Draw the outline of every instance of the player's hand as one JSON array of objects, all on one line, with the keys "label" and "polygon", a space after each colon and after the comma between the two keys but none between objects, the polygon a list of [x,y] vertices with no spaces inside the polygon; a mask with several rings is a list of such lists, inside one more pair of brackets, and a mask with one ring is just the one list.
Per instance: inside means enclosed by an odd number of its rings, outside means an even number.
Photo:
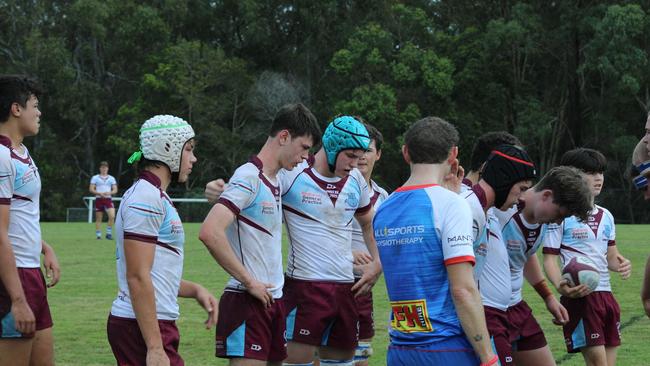
[{"label": "player's hand", "polygon": [[11,307],[11,313],[13,314],[16,330],[21,333],[27,335],[31,334],[35,332],[35,317],[30,307],[25,299],[21,299],[12,302]]},{"label": "player's hand", "polygon": [[210,204],[214,204],[219,198],[225,189],[227,185],[223,179],[218,179],[211,181],[206,184],[206,188],[204,193],[206,198]]},{"label": "player's hand", "polygon": [[251,284],[246,284],[245,286],[248,292],[254,297],[262,302],[265,308],[270,307],[274,302],[274,300],[271,293],[268,289],[273,287],[273,285],[255,280],[252,280]]},{"label": "player's hand", "polygon": [[146,366],[169,366],[170,362],[168,357],[166,353],[162,347],[158,348],[148,349],[146,359]]},{"label": "player's hand", "polygon": [[616,258],[619,264],[618,268],[618,272],[620,273],[622,279],[626,280],[627,279],[631,276],[632,268],[632,264],[630,260],[618,254]]},{"label": "player's hand", "polygon": [[208,319],[204,323],[207,329],[209,329],[217,323],[218,309],[218,302],[216,298],[206,289],[202,286],[199,285],[196,295],[196,299],[199,304],[205,309],[208,314]]},{"label": "player's hand", "polygon": [[643,302],[644,309],[647,316],[650,317],[650,299],[644,299]]},{"label": "player's hand", "polygon": [[49,288],[55,286],[59,281],[61,273],[59,263],[54,251],[51,247],[47,246],[44,252],[44,266],[46,274],[46,278],[48,279],[47,287]]},{"label": "player's hand", "polygon": [[362,266],[362,276],[359,280],[351,289],[355,294],[355,298],[357,296],[363,295],[371,291],[372,288],[380,276],[382,271],[381,265],[377,260]]},{"label": "player's hand", "polygon": [[551,295],[552,296],[547,296],[544,300],[548,311],[550,312],[553,317],[553,323],[557,325],[563,325],[569,322],[569,316],[568,312],[564,306],[559,303],[555,297]]},{"label": "player's hand", "polygon": [[571,298],[580,298],[586,296],[593,291],[583,284],[574,287],[570,287],[567,280],[562,280],[559,285],[557,289],[559,293],[560,293],[564,296]]},{"label": "player's hand", "polygon": [[449,190],[454,192],[459,193],[464,175],[464,168],[460,164],[458,159],[455,159],[452,163],[450,171],[444,178],[442,186]]},{"label": "player's hand", "polygon": [[373,259],[371,255],[364,251],[360,251],[354,250],[352,251],[353,259],[353,263],[356,265],[365,265],[371,263]]}]

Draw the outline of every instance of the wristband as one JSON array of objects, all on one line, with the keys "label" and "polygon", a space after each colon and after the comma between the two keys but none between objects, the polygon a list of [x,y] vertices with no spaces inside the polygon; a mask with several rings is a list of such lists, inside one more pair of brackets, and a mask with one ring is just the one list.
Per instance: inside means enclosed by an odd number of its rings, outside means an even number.
[{"label": "wristband", "polygon": [[542,299],[546,299],[548,297],[553,295],[552,291],[550,289],[546,283],[547,282],[543,279],[537,283],[533,286],[536,291],[540,296]]},{"label": "wristband", "polygon": [[481,363],[480,366],[490,366],[498,364],[498,362],[499,360],[497,355],[495,355],[492,359],[485,363]]}]

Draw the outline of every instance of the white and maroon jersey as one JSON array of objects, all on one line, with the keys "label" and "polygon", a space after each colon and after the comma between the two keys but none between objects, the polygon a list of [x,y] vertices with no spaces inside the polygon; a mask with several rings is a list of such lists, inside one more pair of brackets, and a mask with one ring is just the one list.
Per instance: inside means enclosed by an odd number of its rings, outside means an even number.
[{"label": "white and maroon jersey", "polygon": [[534,255],[543,243],[549,225],[533,224],[527,222],[520,210],[519,211],[512,215],[502,228],[502,236],[507,248],[510,261],[510,271],[512,286],[512,292],[510,302],[511,307],[522,301],[522,290],[524,279],[524,268],[529,258]]},{"label": "white and maroon jersey", "polygon": [[291,171],[281,170],[278,176],[281,182],[283,213],[290,245],[286,275],[298,279],[343,282],[354,282],[353,261],[351,248],[354,214],[365,213],[372,209],[369,188],[358,169],[353,169],[347,177],[324,177],[311,167],[313,156],[308,161],[304,161]]},{"label": "white and maroon jersey", "polygon": [[600,282],[595,291],[611,291],[610,278],[607,259],[607,251],[610,246],[615,246],[615,225],[613,216],[608,210],[600,206],[596,205],[590,214],[586,223],[573,216],[566,218],[556,231],[549,231],[544,244],[543,253],[560,255],[563,265],[576,256],[586,256],[594,262],[600,274]]},{"label": "white and maroon jersey", "polygon": [[40,268],[40,257],[42,246],[40,224],[40,211],[39,207],[40,199],[41,182],[38,170],[26,147],[22,145],[23,150],[22,154],[11,147],[11,141],[8,137],[0,135],[0,204],[10,205],[10,212],[8,232],[8,236],[13,249],[17,268]]},{"label": "white and maroon jersey", "polygon": [[[111,192],[113,185],[118,185],[114,177],[110,175],[103,176],[98,174],[93,176],[90,181],[90,185],[95,185],[95,189],[98,193],[102,193]],[[96,197],[100,197],[98,194]]]},{"label": "white and maroon jersey", "polygon": [[[369,253],[364,239],[362,229],[360,225],[355,218],[353,221],[352,248],[354,250],[361,251]],[[383,201],[388,197],[388,193],[384,189],[379,186],[375,182],[371,180],[371,203],[376,213],[376,211]]]},{"label": "white and maroon jersey", "polygon": [[[227,237],[236,256],[252,277],[259,281],[274,285],[269,290],[274,298],[281,298],[284,281],[282,262],[282,211],[280,193],[280,187],[264,175],[262,169],[262,163],[255,155],[249,162],[239,167],[231,178],[226,189],[221,195],[218,203],[224,205],[231,210],[235,216],[235,220],[227,229]],[[226,286],[226,291],[245,291],[246,287],[231,276]]]},{"label": "white and maroon jersey", "polygon": [[477,184],[469,188],[465,185],[463,185],[466,189],[460,194],[466,201],[469,205],[472,216],[472,229],[474,254],[476,262],[474,269],[475,280],[480,278],[482,271],[484,267],[488,249],[488,230],[485,209],[487,203],[484,190]]},{"label": "white and maroon jersey", "polygon": [[128,239],[155,245],[155,255],[150,273],[155,295],[157,319],[164,320],[176,320],[179,315],[179,308],[177,300],[183,269],[184,245],[184,229],[177,211],[167,194],[161,190],[159,178],[152,173],[144,171],[135,183],[124,193],[115,223],[118,294],[112,305],[111,314],[121,317],[130,318],[135,318],[126,277],[126,259],[124,255],[124,240]]},{"label": "white and maroon jersey", "polygon": [[486,227],[487,225],[488,248],[483,269],[478,278],[478,287],[482,297],[483,305],[505,311],[509,306],[512,289],[511,283],[508,252],[504,243],[499,222],[497,218],[493,213],[495,207],[488,210]]}]

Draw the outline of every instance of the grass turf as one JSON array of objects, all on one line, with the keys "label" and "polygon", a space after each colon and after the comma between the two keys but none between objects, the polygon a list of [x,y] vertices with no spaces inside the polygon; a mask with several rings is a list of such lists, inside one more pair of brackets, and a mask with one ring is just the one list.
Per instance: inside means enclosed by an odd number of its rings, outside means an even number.
[{"label": "grass turf", "polygon": [[[42,223],[43,236],[56,250],[62,269],[61,282],[49,291],[48,295],[54,321],[56,361],[58,365],[115,365],[106,337],[106,319],[117,290],[115,271],[115,246],[113,241],[94,239],[94,224]],[[619,251],[633,261],[633,276],[625,282],[616,275],[612,276],[613,291],[621,307],[622,344],[618,353],[618,364],[627,366],[648,365],[647,348],[650,343],[650,320],[644,316],[640,302],[639,294],[645,262],[650,250],[650,225],[617,225]],[[226,361],[214,357],[214,329],[209,331],[204,328],[205,313],[195,301],[190,299],[180,299],[181,317],[178,322],[181,338],[180,352],[188,365],[226,365]],[[214,261],[198,239],[199,224],[185,224],[186,239],[184,279],[201,283],[219,298],[228,276]],[[524,295],[544,330],[549,344],[558,363],[562,365],[584,365],[581,355],[566,356],[561,327],[554,326],[540,299],[527,284],[524,289]],[[371,365],[384,365],[388,340],[387,332],[389,309],[383,276],[374,289],[376,333],[373,343],[375,354],[371,359]]]}]

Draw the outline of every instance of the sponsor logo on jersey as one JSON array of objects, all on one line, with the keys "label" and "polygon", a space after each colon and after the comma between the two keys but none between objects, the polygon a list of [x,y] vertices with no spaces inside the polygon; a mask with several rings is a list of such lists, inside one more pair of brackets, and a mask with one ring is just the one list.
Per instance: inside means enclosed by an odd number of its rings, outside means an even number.
[{"label": "sponsor logo on jersey", "polygon": [[346,198],[345,203],[349,206],[356,209],[359,205],[359,199],[356,193],[348,193]]},{"label": "sponsor logo on jersey", "polygon": [[273,215],[275,212],[276,203],[274,202],[266,201],[262,201],[260,204],[262,208],[262,214],[267,215]]},{"label": "sponsor logo on jersey", "polygon": [[571,238],[575,240],[585,240],[589,239],[589,230],[584,228],[577,228],[571,230]]},{"label": "sponsor logo on jersey", "polygon": [[308,192],[301,192],[301,196],[302,198],[301,203],[305,204],[309,204],[322,205],[322,199],[320,194]]},{"label": "sponsor logo on jersey", "polygon": [[418,300],[400,301],[391,302],[392,315],[391,324],[392,328],[398,331],[406,333],[419,332],[431,332],[434,330],[429,319],[426,302],[423,298]]},{"label": "sponsor logo on jersey", "polygon": [[508,239],[510,240],[506,240],[506,244],[509,251],[515,252],[520,250],[522,246],[522,241],[518,240],[512,240]]},{"label": "sponsor logo on jersey", "polygon": [[171,234],[183,234],[184,232],[183,226],[181,221],[179,220],[173,220],[170,222],[171,228]]},{"label": "sponsor logo on jersey", "polygon": [[425,225],[407,225],[409,226],[393,227],[385,227],[382,229],[375,230],[375,237],[384,237],[398,235],[421,234],[425,232]]}]

